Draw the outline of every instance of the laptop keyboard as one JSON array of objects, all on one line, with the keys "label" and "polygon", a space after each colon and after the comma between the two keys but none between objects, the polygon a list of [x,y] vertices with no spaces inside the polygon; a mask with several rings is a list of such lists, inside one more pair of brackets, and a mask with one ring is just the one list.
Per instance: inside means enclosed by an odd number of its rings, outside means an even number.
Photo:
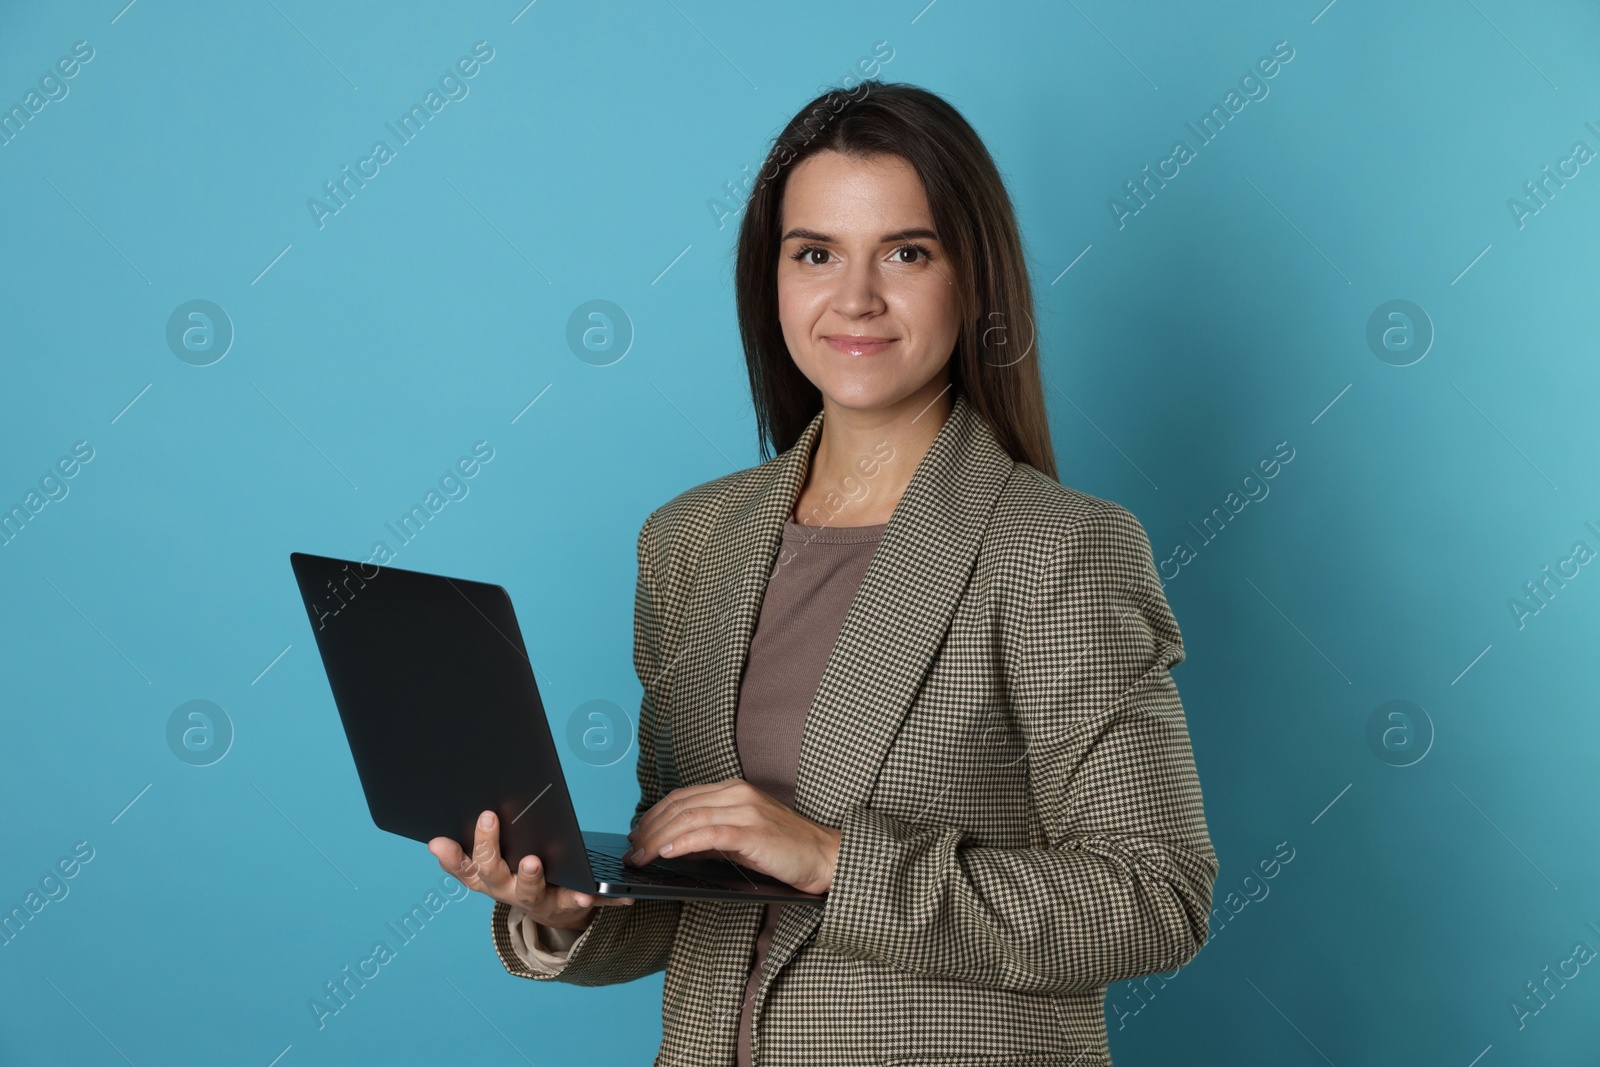
[{"label": "laptop keyboard", "polygon": [[639,867],[626,865],[618,858],[604,852],[587,849],[589,861],[594,875],[598,881],[620,883],[654,885],[682,888],[723,889],[720,885],[652,863]]}]

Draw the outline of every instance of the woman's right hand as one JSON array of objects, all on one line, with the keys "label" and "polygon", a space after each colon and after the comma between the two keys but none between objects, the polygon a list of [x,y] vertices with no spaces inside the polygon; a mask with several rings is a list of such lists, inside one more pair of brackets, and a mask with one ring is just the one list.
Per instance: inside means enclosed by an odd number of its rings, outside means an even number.
[{"label": "woman's right hand", "polygon": [[499,853],[497,817],[493,811],[484,811],[476,826],[473,856],[467,857],[454,839],[444,836],[433,838],[427,845],[443,869],[470,888],[484,893],[493,899],[522,909],[538,923],[558,929],[583,930],[589,926],[597,906],[632,905],[634,898],[608,898],[547,884],[538,856],[523,857],[519,871],[512,871]]}]

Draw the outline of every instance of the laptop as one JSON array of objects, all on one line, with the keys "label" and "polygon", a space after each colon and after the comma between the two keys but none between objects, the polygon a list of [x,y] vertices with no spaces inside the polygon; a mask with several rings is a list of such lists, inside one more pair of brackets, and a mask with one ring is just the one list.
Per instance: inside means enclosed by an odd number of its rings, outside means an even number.
[{"label": "laptop", "polygon": [[294,551],[290,559],[373,821],[380,829],[424,843],[448,835],[471,855],[479,813],[491,809],[499,815],[501,856],[514,868],[524,855],[538,855],[550,883],[602,897],[823,904],[827,895],[806,893],[732,861],[718,858],[660,859],[640,868],[621,861],[631,845],[624,834],[581,830],[509,594],[498,585]]}]

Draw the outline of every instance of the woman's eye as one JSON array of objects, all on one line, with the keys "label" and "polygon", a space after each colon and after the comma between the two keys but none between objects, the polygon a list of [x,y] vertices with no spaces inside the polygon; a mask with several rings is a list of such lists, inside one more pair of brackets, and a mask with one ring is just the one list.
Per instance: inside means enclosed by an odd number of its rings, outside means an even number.
[{"label": "woman's eye", "polygon": [[[897,258],[893,261],[904,265],[911,265],[928,262],[933,258],[931,252],[922,245],[908,244],[895,249],[891,255]],[[804,246],[790,255],[792,259],[803,264],[817,266],[826,265],[832,252],[819,246]]]}]

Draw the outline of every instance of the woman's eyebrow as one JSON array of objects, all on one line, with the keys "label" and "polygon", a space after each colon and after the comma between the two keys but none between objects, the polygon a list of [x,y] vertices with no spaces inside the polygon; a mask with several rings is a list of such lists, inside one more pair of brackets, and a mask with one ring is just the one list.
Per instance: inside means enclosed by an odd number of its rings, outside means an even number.
[{"label": "woman's eyebrow", "polygon": [[[919,227],[900,230],[882,235],[879,243],[888,243],[918,238],[940,240],[934,230]],[[788,231],[780,240],[801,239],[835,244],[836,238],[813,230],[797,227]]]}]

